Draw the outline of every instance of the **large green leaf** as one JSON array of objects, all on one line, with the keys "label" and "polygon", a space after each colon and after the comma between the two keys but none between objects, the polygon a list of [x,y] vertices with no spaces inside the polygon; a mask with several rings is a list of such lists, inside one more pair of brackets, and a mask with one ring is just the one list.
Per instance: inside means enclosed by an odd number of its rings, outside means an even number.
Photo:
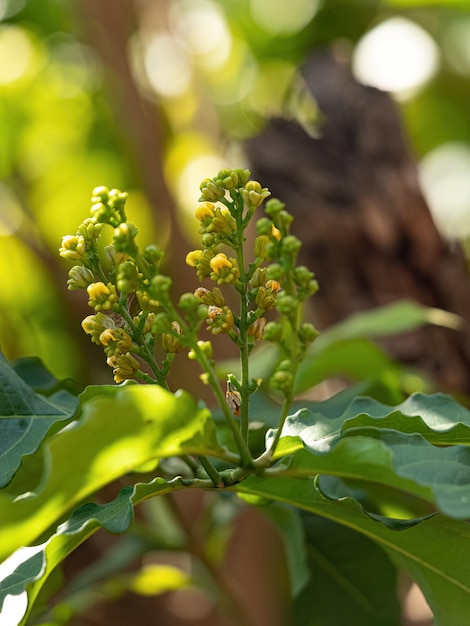
[{"label": "large green leaf", "polygon": [[397,579],[396,569],[384,551],[367,537],[339,524],[315,515],[304,513],[302,517],[306,533],[305,551],[310,572],[310,582],[293,604],[294,618],[291,626],[317,626],[321,624],[332,626],[343,626],[347,624],[354,626],[395,626],[400,623],[400,615],[401,611],[397,596]]},{"label": "large green leaf", "polygon": [[88,389],[81,397],[81,419],[70,427],[54,435],[43,447],[46,459],[46,469],[37,491],[16,499],[4,493],[0,494],[0,558],[4,558],[21,545],[27,545],[74,507],[104,485],[138,468],[152,459],[189,454],[215,456],[224,456],[224,451],[217,443],[215,426],[209,411],[199,407],[194,399],[182,391],[174,395],[156,386],[125,385],[120,387],[106,386]]},{"label": "large green leaf", "polygon": [[449,519],[439,514],[411,524],[385,519],[375,519],[366,514],[357,502],[349,498],[333,501],[323,496],[312,479],[272,478],[252,477],[232,489],[237,491],[283,502],[317,514],[346,526],[370,538],[385,550],[398,566],[408,572],[421,588],[434,614],[437,626],[467,626],[470,613],[470,526],[464,522]]},{"label": "large green leaf", "polygon": [[0,354],[0,488],[5,487],[11,480],[20,466],[23,458],[36,452],[53,425],[68,419],[72,416],[76,409],[77,401],[71,394],[59,387],[47,398],[33,391],[8,363],[2,354]]},{"label": "large green leaf", "polygon": [[[56,532],[44,543],[34,548],[28,548],[26,555],[10,574],[0,582],[0,612],[6,595],[18,595],[27,590],[28,598],[28,608],[24,618],[26,618],[37,596],[50,574],[69,554],[101,527],[112,533],[123,533],[128,530],[134,516],[134,506],[145,499],[170,492],[183,486],[177,480],[167,482],[159,477],[148,483],[139,483],[133,487],[124,487],[114,501],[103,505],[87,503],[75,510],[69,519],[58,527]],[[15,560],[21,559],[21,550],[12,556]]]},{"label": "large green leaf", "polygon": [[[352,397],[346,393],[338,394],[323,402],[305,402],[303,410],[298,411],[287,418],[282,431],[282,436],[300,436],[309,447],[319,452],[327,452],[337,443],[343,432],[353,428],[369,427],[392,429],[405,433],[418,433],[430,442],[444,446],[459,444],[470,444],[470,411],[456,402],[451,396],[442,393],[428,394],[418,392],[413,394],[403,402],[394,406],[386,405],[368,397]],[[267,437],[272,437],[274,432],[270,431]],[[300,403],[295,403],[294,408],[298,407]]]},{"label": "large green leaf", "polygon": [[325,474],[339,477],[349,480],[375,483],[412,494],[436,506],[441,512],[458,519],[470,519],[470,449],[460,446],[441,448],[431,445],[419,435],[410,435],[392,431],[380,431],[376,430],[371,433],[375,438],[358,435],[341,439],[329,453],[322,454],[303,447],[293,452],[299,438],[281,439],[279,454],[284,451],[292,454],[286,469],[282,471],[284,475],[303,477]]},{"label": "large green leaf", "polygon": [[437,445],[470,444],[470,411],[455,401],[450,395],[438,393],[428,395],[418,392],[413,394],[403,402],[393,407],[378,402],[370,398],[358,397],[353,400],[343,415],[345,431],[350,428],[369,427],[391,428],[407,433],[419,433],[429,441]]}]

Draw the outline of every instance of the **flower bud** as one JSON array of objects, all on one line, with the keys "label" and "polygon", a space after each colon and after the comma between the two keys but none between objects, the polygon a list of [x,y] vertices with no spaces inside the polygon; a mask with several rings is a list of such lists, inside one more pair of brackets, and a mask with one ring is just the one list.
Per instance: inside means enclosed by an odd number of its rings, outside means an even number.
[{"label": "flower bud", "polygon": [[262,188],[259,182],[255,181],[248,181],[245,185],[243,190],[242,195],[244,202],[247,206],[254,207],[260,206],[266,197],[267,197],[271,194],[267,188]]},{"label": "flower bud", "polygon": [[201,194],[200,200],[203,201],[216,202],[225,195],[225,190],[217,185],[213,180],[208,178],[203,180],[200,186]]},{"label": "flower bud", "polygon": [[298,333],[299,339],[304,345],[308,345],[312,343],[319,335],[319,331],[310,323],[303,323],[300,327]]},{"label": "flower bud", "polygon": [[136,358],[128,351],[126,354],[108,357],[107,362],[109,366],[113,368],[114,379],[116,383],[120,383],[126,380],[134,378],[135,374],[139,371],[140,365]]},{"label": "flower bud", "polygon": [[266,203],[264,211],[268,215],[274,220],[280,212],[285,208],[285,204],[276,198],[270,198]]},{"label": "flower bud", "polygon": [[100,312],[96,314],[87,316],[81,324],[84,331],[91,336],[92,342],[98,345],[102,345],[99,338],[102,332],[107,329],[115,329],[116,325],[111,317],[103,313]]},{"label": "flower bud", "polygon": [[129,254],[134,256],[136,252],[136,245],[134,240],[138,233],[137,227],[131,223],[124,222],[115,228],[113,238],[115,247],[118,252],[126,252]]},{"label": "flower bud", "polygon": [[221,306],[225,305],[225,300],[222,293],[218,287],[216,287],[211,291],[202,287],[198,287],[194,293],[194,295],[206,305],[210,305]]},{"label": "flower bud", "polygon": [[263,338],[267,341],[274,342],[279,342],[282,337],[282,325],[278,322],[270,321],[265,325],[264,330],[264,334]]},{"label": "flower bud", "polygon": [[219,307],[212,305],[208,307],[208,316],[206,320],[207,324],[207,330],[211,332],[211,334],[216,335],[223,333],[227,333],[233,329],[234,323],[233,313],[228,306]]},{"label": "flower bud", "polygon": [[188,314],[190,314],[197,310],[200,305],[200,300],[192,293],[188,292],[181,295],[178,305],[181,310]]},{"label": "flower bud", "polygon": [[296,308],[297,308],[298,304],[297,300],[293,297],[287,294],[280,294],[277,300],[277,308],[279,312],[285,315],[289,315],[295,312]]},{"label": "flower bud", "polygon": [[219,253],[210,260],[209,264],[212,271],[209,277],[218,284],[230,284],[235,282],[240,277],[240,273],[236,259],[228,259],[224,253]]},{"label": "flower bud", "polygon": [[106,286],[103,282],[96,282],[91,284],[87,287],[87,291],[90,298],[88,304],[98,312],[102,310],[106,310],[111,309],[118,299],[115,286],[109,282]]},{"label": "flower bud", "polygon": [[62,238],[62,245],[59,251],[60,256],[67,259],[72,260],[83,260],[84,256],[86,252],[86,243],[84,237],[80,235],[67,235]]},{"label": "flower bud", "polygon": [[181,327],[179,325],[176,321],[173,321],[171,326],[173,333],[162,333],[162,348],[165,353],[170,353],[175,354],[180,352],[184,347],[183,343],[180,341],[176,335],[181,335],[182,333]]},{"label": "flower bud", "polygon": [[86,289],[90,283],[94,282],[94,276],[93,272],[89,269],[82,266],[73,266],[69,271],[69,279],[67,282],[69,290]]},{"label": "flower bud", "polygon": [[119,265],[116,284],[119,291],[128,294],[137,290],[140,284],[142,276],[139,272],[137,267],[133,261],[128,260]]},{"label": "flower bud", "polygon": [[253,337],[254,341],[263,339],[264,335],[264,331],[266,324],[266,319],[263,317],[255,320],[249,327],[247,332],[248,336]]}]

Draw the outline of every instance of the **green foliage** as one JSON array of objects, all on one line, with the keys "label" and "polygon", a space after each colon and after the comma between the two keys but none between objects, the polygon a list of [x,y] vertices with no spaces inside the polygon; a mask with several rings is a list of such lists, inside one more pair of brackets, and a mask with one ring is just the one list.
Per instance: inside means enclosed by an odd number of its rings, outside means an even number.
[{"label": "green foliage", "polygon": [[[292,624],[342,623],[396,625],[401,610],[397,592],[397,573],[404,570],[421,588],[439,626],[463,626],[470,610],[469,557],[470,412],[448,395],[417,392],[407,396],[394,378],[384,394],[388,374],[399,368],[370,341],[372,337],[410,330],[428,322],[457,327],[456,317],[406,302],[354,317],[326,332],[315,344],[318,332],[302,318],[302,303],[319,288],[311,271],[295,264],[300,242],[289,233],[292,218],[278,199],[267,201],[250,257],[244,231],[270,191],[250,179],[248,170],[224,170],[201,184],[201,206],[196,210],[202,247],[186,257],[200,279],[217,284],[211,290],[201,286],[173,302],[170,278],[160,271],[161,249],[151,245],[141,251],[135,240],[137,228],[126,220],[126,193],[101,187],[94,189],[91,214],[73,235],[64,236],[60,254],[76,263],[69,274],[69,289],[86,289],[94,315],[85,317],[82,327],[103,350],[119,384],[89,386],[76,399],[68,381],[57,381],[35,360],[22,360],[14,370],[2,356],[0,370],[3,490],[0,494],[0,556],[12,565],[0,582],[0,605],[6,597],[26,594],[27,608],[20,624],[32,623],[43,605],[47,619],[47,593],[65,558],[99,529],[115,534],[135,532],[134,507],[141,502],[188,489],[203,489],[261,509],[283,538],[292,598]],[[197,550],[209,576],[192,579],[176,568],[149,567],[130,574],[115,572],[95,582],[104,593],[116,597],[127,590],[152,595],[197,584],[209,592],[218,583],[213,555]],[[176,358],[197,361],[218,406],[213,412],[185,391],[171,392],[168,374]],[[365,381],[320,402],[293,399],[295,390],[305,390],[338,370]],[[240,352],[239,367],[218,380],[212,342],[226,334]],[[378,399],[363,394],[379,370],[382,383]],[[97,243],[106,224],[115,228],[111,244],[104,249]],[[77,611],[80,601],[71,594],[63,609],[68,616]],[[118,480],[122,485],[117,497],[100,495]],[[264,368],[268,373],[269,385],[254,375]],[[269,348],[256,358],[256,349],[265,339]],[[230,304],[236,295],[240,308]],[[137,385],[134,376],[147,384]]]}]

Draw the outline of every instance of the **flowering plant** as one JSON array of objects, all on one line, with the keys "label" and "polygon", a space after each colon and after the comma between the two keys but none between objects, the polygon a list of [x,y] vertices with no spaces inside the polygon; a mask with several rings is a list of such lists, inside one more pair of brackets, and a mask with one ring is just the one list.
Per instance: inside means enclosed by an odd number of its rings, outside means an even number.
[{"label": "flowering plant", "polygon": [[[187,254],[186,263],[195,269],[199,283],[193,292],[174,297],[171,278],[162,271],[163,250],[154,245],[139,249],[137,227],[126,219],[126,193],[100,186],[93,191],[91,212],[74,235],[64,236],[59,254],[75,263],[69,272],[68,288],[86,290],[93,313],[81,322],[91,341],[102,347],[117,384],[88,387],[77,399],[57,380],[47,389],[33,390],[38,364],[22,377],[5,360],[0,361],[4,441],[0,502],[0,549],[3,559],[11,555],[21,562],[0,582],[0,599],[26,593],[27,603],[21,623],[28,624],[34,604],[48,577],[64,558],[100,527],[118,534],[130,530],[136,504],[184,489],[201,488],[269,509],[269,515],[281,530],[285,544],[293,600],[289,619],[292,624],[316,623],[334,616],[338,623],[388,625],[399,624],[401,610],[396,583],[397,570],[405,571],[421,588],[439,625],[464,626],[470,612],[469,563],[470,471],[470,412],[446,395],[415,393],[391,405],[379,397],[362,396],[354,386],[322,402],[296,400],[296,393],[314,384],[312,366],[327,349],[313,324],[304,320],[304,303],[319,289],[312,271],[296,263],[301,243],[291,232],[292,214],[244,169],[227,169],[202,182],[200,204],[196,210],[201,246]],[[210,388],[217,408],[209,408],[186,392],[172,392],[168,378],[175,361],[187,358],[199,363],[201,382]],[[213,345],[224,335],[237,347],[240,365],[220,378]],[[334,602],[339,588],[317,577],[318,553],[344,583],[342,603]],[[91,501],[102,487],[124,477],[127,483],[113,501]],[[253,375],[258,344],[268,344],[268,376]],[[193,584],[181,574],[162,590]],[[196,554],[213,574],[214,563],[205,550]],[[127,580],[127,589],[138,590],[142,572]],[[249,244],[248,227],[256,218],[256,237]],[[111,242],[103,248],[100,240],[112,228]],[[248,624],[250,618],[240,610],[238,624]],[[61,623],[52,611],[49,623]],[[264,204],[264,216],[254,216]]]}]

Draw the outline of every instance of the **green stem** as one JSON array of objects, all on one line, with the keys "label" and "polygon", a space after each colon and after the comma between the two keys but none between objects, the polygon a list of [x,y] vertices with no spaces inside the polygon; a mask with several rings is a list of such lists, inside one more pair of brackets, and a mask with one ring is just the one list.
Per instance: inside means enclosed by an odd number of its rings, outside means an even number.
[{"label": "green stem", "polygon": [[201,464],[214,484],[215,488],[224,488],[224,483],[222,478],[218,472],[206,457],[202,455],[199,455],[198,458]]},{"label": "green stem", "polygon": [[237,424],[227,404],[224,392],[220,387],[215,369],[212,364],[198,344],[197,337],[192,333],[187,324],[172,304],[168,304],[168,311],[172,316],[174,320],[178,322],[182,330],[182,336],[186,337],[189,347],[194,353],[198,362],[202,368],[208,375],[208,382],[217,401],[224,414],[224,416],[232,433],[241,458],[242,465],[245,467],[251,466],[252,462],[252,457],[246,442],[241,435]]},{"label": "green stem", "polygon": [[120,312],[122,316],[126,321],[132,333],[134,339],[139,346],[143,348],[145,352],[145,356],[143,357],[150,367],[156,379],[153,383],[157,382],[162,387],[169,390],[167,382],[157,363],[153,354],[144,340],[127,309],[127,301],[124,302],[120,300],[119,305]]}]

